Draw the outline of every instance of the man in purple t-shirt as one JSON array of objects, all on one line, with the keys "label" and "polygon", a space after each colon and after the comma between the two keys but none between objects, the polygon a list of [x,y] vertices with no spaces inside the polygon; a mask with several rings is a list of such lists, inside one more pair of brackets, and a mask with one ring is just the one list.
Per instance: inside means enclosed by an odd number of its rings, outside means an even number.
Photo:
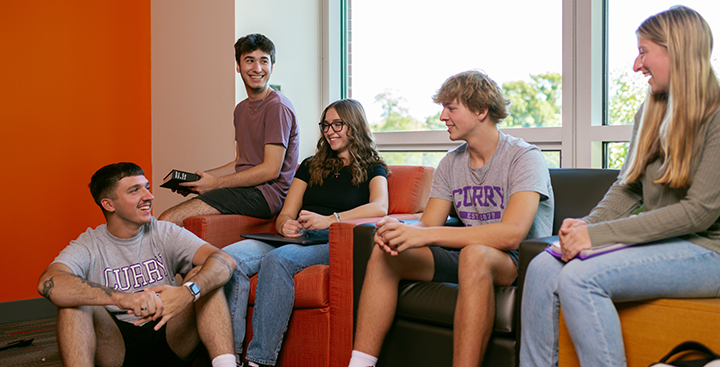
[{"label": "man in purple t-shirt", "polygon": [[237,72],[241,75],[248,97],[237,105],[234,112],[236,159],[216,169],[197,172],[201,177],[198,181],[180,184],[188,187],[188,192],[179,192],[185,195],[190,191],[201,194],[163,212],[158,219],[173,222],[181,226],[185,218],[197,215],[226,214],[239,214],[263,218],[269,218],[278,213],[281,208],[298,162],[298,146],[299,142],[297,121],[294,109],[289,99],[268,85],[275,61],[275,47],[271,40],[260,34],[250,34],[239,39],[235,45]]}]

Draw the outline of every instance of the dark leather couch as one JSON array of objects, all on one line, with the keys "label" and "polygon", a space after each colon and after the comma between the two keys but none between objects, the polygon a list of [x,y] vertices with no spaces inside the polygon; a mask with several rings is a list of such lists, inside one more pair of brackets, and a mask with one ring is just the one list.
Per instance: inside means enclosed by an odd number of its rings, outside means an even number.
[{"label": "dark leather couch", "polygon": [[[457,284],[407,281],[401,284],[395,321],[384,342],[377,367],[390,366],[452,366],[453,320],[458,288]],[[525,271],[530,260],[550,243],[552,238],[523,241],[520,246],[519,275],[516,286],[496,287],[496,314],[494,328],[482,366],[517,366],[519,351],[519,314],[520,298]],[[555,235],[564,218],[585,216],[596,205],[617,177],[619,170],[583,169],[551,169],[550,173],[555,199],[555,207],[553,233]],[[357,313],[357,306],[367,263],[373,246],[372,237],[373,225],[361,225],[354,228],[353,272],[354,298],[354,317]]]}]

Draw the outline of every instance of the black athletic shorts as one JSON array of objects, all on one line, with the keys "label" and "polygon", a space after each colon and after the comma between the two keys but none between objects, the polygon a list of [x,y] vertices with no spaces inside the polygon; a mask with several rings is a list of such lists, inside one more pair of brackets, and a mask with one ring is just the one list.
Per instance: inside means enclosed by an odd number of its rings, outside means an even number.
[{"label": "black athletic shorts", "polygon": [[151,321],[141,326],[137,326],[117,319],[114,314],[110,314],[121,332],[125,346],[125,355],[123,363],[123,367],[145,366],[152,366],[156,367],[163,366],[191,366],[197,353],[197,347],[187,361],[183,360],[172,351],[167,343],[166,334],[166,324],[157,332],[153,328],[161,320]]},{"label": "black athletic shorts", "polygon": [[[460,250],[447,249],[439,246],[429,246],[434,259],[435,271],[432,281],[439,282],[458,283],[458,271]],[[518,265],[518,251],[504,251],[511,257],[517,269]]]},{"label": "black athletic shorts", "polygon": [[255,187],[236,187],[232,188],[224,188],[212,190],[196,197],[224,214],[237,214],[261,218],[271,218],[272,214],[268,204],[261,191]]}]

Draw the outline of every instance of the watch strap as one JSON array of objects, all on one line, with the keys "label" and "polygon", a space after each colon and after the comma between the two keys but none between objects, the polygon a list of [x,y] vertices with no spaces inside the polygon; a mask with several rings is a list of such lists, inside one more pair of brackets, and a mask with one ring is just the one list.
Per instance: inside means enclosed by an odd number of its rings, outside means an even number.
[{"label": "watch strap", "polygon": [[191,294],[194,298],[194,302],[198,300],[200,297],[201,293],[199,288],[196,283],[192,282],[187,282],[182,285],[185,287],[189,290]]}]

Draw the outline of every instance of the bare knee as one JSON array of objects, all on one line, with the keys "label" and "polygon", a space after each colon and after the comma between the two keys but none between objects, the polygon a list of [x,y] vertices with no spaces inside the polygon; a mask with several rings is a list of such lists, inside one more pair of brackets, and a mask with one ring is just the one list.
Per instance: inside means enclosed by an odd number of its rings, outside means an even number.
[{"label": "bare knee", "polygon": [[488,257],[490,256],[488,247],[481,245],[470,245],[461,250],[459,258],[459,266],[458,270],[461,280],[470,280],[478,282],[485,282],[491,284],[493,277]]},{"label": "bare knee", "polygon": [[370,281],[371,284],[373,278],[384,283],[393,280],[399,282],[399,275],[397,270],[393,264],[395,259],[383,251],[379,246],[375,246],[371,254],[366,267],[366,281]]},{"label": "bare knee", "polygon": [[158,216],[158,220],[166,221],[170,221],[169,219],[170,215],[169,213],[172,208],[166,210]]},{"label": "bare knee", "polygon": [[387,253],[379,246],[375,246],[371,254],[370,258],[368,262],[368,269],[382,270],[385,272],[400,273],[404,259],[400,255],[396,256],[392,256]]},{"label": "bare knee", "polygon": [[504,251],[492,247],[481,245],[472,245],[466,247],[461,251],[459,259],[459,278],[475,283],[479,282],[488,286],[499,285],[509,285],[517,278],[517,268],[511,257]]},{"label": "bare knee", "polygon": [[180,220],[177,219],[175,214],[176,210],[177,207],[171,207],[163,212],[157,219],[163,221],[173,222],[174,223],[182,226],[182,222],[185,218],[181,218]]},{"label": "bare knee", "polygon": [[218,210],[202,201],[196,198],[193,198],[168,209],[161,214],[157,219],[160,220],[172,222],[182,227],[184,219],[192,216],[203,215],[221,214]]},{"label": "bare knee", "polygon": [[368,262],[368,266],[376,266],[387,263],[386,262],[386,254],[378,245],[374,246],[370,256],[370,258]]},{"label": "bare knee", "polygon": [[158,217],[158,220],[166,221],[174,223],[180,226],[183,226],[183,222],[186,217],[191,215],[184,215],[187,211],[182,208],[195,199],[191,199],[187,201],[182,203],[181,203],[166,210]]},{"label": "bare knee", "polygon": [[[87,338],[92,336],[93,340],[95,336],[92,330],[93,325],[92,318],[92,309],[88,306],[82,306],[78,307],[58,307],[57,329],[58,339],[61,342],[68,338],[72,338],[72,335],[79,329],[83,331],[80,337]],[[92,331],[92,335],[88,334]]]},{"label": "bare knee", "polygon": [[93,306],[83,305],[85,306],[71,307],[58,307],[58,331],[66,327],[72,326],[73,327],[83,325],[92,327],[100,317],[100,311],[107,313],[102,306]]},{"label": "bare knee", "polygon": [[435,269],[433,256],[431,250],[427,247],[414,248],[406,250],[396,256],[391,255],[387,253],[379,246],[375,246],[372,253],[368,264],[367,271],[377,274],[382,274],[383,277],[390,277],[400,279],[430,281],[433,277]]}]

